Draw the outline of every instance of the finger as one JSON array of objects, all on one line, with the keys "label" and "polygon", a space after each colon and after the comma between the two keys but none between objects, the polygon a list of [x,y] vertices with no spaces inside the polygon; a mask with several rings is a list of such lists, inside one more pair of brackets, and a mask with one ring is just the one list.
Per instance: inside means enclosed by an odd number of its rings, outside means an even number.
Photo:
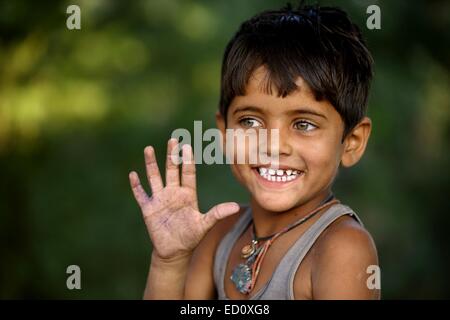
[{"label": "finger", "polygon": [[187,145],[183,145],[182,150],[183,165],[182,166],[182,186],[190,188],[194,190],[196,190],[196,172],[195,163],[193,157],[192,147],[190,145],[186,144]]},{"label": "finger", "polygon": [[166,167],[166,186],[180,186],[179,170],[179,166],[175,162],[178,157],[179,153],[179,147],[177,139],[170,139],[168,142],[167,152]]},{"label": "finger", "polygon": [[204,220],[206,224],[208,230],[214,226],[218,221],[227,217],[240,211],[240,207],[237,203],[233,202],[226,202],[228,203],[224,203],[217,205],[214,207],[204,215]]},{"label": "finger", "polygon": [[136,172],[133,171],[129,173],[129,179],[132,191],[137,202],[141,208],[149,201],[149,198],[142,186],[140,182],[139,178]]},{"label": "finger", "polygon": [[158,192],[164,188],[162,180],[156,159],[155,152],[152,146],[147,146],[144,150],[145,161],[146,165],[146,172],[149,184],[151,188],[153,194]]}]

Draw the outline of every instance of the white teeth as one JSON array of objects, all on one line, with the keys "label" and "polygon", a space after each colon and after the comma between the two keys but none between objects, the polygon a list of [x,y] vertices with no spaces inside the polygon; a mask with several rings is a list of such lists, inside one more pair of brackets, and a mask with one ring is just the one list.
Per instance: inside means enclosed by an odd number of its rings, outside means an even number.
[{"label": "white teeth", "polygon": [[278,182],[286,182],[291,181],[297,178],[302,172],[297,170],[288,169],[288,170],[277,169],[267,168],[262,167],[257,169],[261,177],[269,181]]}]

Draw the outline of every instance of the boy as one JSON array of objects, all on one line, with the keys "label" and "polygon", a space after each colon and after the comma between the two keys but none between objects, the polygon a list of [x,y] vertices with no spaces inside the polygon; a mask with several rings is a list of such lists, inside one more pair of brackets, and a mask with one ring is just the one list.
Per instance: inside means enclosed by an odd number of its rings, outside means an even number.
[{"label": "boy", "polygon": [[222,65],[220,109],[216,117],[218,127],[225,137],[225,129],[279,129],[279,144],[277,150],[269,149],[269,153],[278,152],[278,161],[267,165],[243,163],[230,165],[234,175],[251,193],[250,207],[246,207],[233,203],[222,203],[203,215],[198,210],[192,148],[188,145],[182,146],[181,180],[178,167],[170,156],[178,142],[174,139],[169,140],[166,165],[166,187],[162,182],[152,146],[145,149],[146,169],[152,192],[151,199],[144,191],[135,172],[131,172],[129,178],[134,195],[141,208],[153,246],[151,264],[144,298],[157,299],[379,299],[379,290],[368,286],[368,267],[378,265],[376,247],[354,211],[335,200],[330,188],[340,166],[351,167],[362,157],[371,131],[371,120],[364,116],[372,73],[372,59],[356,26],[351,23],[345,12],[337,8],[301,6],[295,10],[289,6],[280,10],[264,12],[243,23],[226,48]]}]

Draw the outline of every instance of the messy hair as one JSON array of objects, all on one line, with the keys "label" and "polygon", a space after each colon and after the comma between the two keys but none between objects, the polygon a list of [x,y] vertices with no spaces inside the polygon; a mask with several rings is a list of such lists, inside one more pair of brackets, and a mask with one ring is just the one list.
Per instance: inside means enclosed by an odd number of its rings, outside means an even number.
[{"label": "messy hair", "polygon": [[227,45],[223,57],[221,76],[221,89],[219,106],[220,112],[226,120],[228,108],[234,97],[245,94],[245,89],[252,73],[262,65],[269,71],[262,89],[270,95],[272,86],[276,88],[278,97],[285,97],[297,89],[296,80],[300,76],[306,81],[318,101],[325,99],[331,103],[340,115],[345,125],[344,136],[359,123],[366,113],[369,90],[372,77],[372,68],[373,60],[366,46],[358,27],[351,22],[346,12],[336,7],[325,7],[302,5],[295,9],[290,4],[279,10],[262,12],[242,23],[239,29]]}]

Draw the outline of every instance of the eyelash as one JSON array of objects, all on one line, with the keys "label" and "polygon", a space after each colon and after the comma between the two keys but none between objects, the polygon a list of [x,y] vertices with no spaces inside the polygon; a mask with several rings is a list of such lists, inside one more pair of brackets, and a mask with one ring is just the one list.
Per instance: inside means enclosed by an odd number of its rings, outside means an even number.
[{"label": "eyelash", "polygon": [[247,120],[248,122],[248,120],[257,122],[262,126],[261,122],[258,120],[253,118],[247,117],[246,117],[239,120],[239,124],[243,126],[244,127],[250,128],[254,128],[254,126],[250,126],[250,127],[243,124],[243,122]]},{"label": "eyelash", "polygon": [[[301,131],[307,132],[311,131],[318,128],[317,127],[317,126],[310,122],[305,120],[301,120],[294,123],[294,128]],[[308,130],[304,130],[296,128],[296,125],[301,123],[309,125],[310,126],[314,128]]]},{"label": "eyelash", "polygon": [[[317,126],[310,122],[305,120],[301,120],[294,123],[294,129],[301,131],[308,132],[318,128]],[[262,125],[260,121],[256,119],[248,117],[246,117],[239,120],[239,124],[244,127],[251,128],[255,128],[255,126],[248,126],[243,124],[244,121],[252,121],[256,122],[260,124],[259,126],[262,127]],[[307,130],[298,129],[296,126],[297,126],[297,124],[306,124],[314,128]]]}]

